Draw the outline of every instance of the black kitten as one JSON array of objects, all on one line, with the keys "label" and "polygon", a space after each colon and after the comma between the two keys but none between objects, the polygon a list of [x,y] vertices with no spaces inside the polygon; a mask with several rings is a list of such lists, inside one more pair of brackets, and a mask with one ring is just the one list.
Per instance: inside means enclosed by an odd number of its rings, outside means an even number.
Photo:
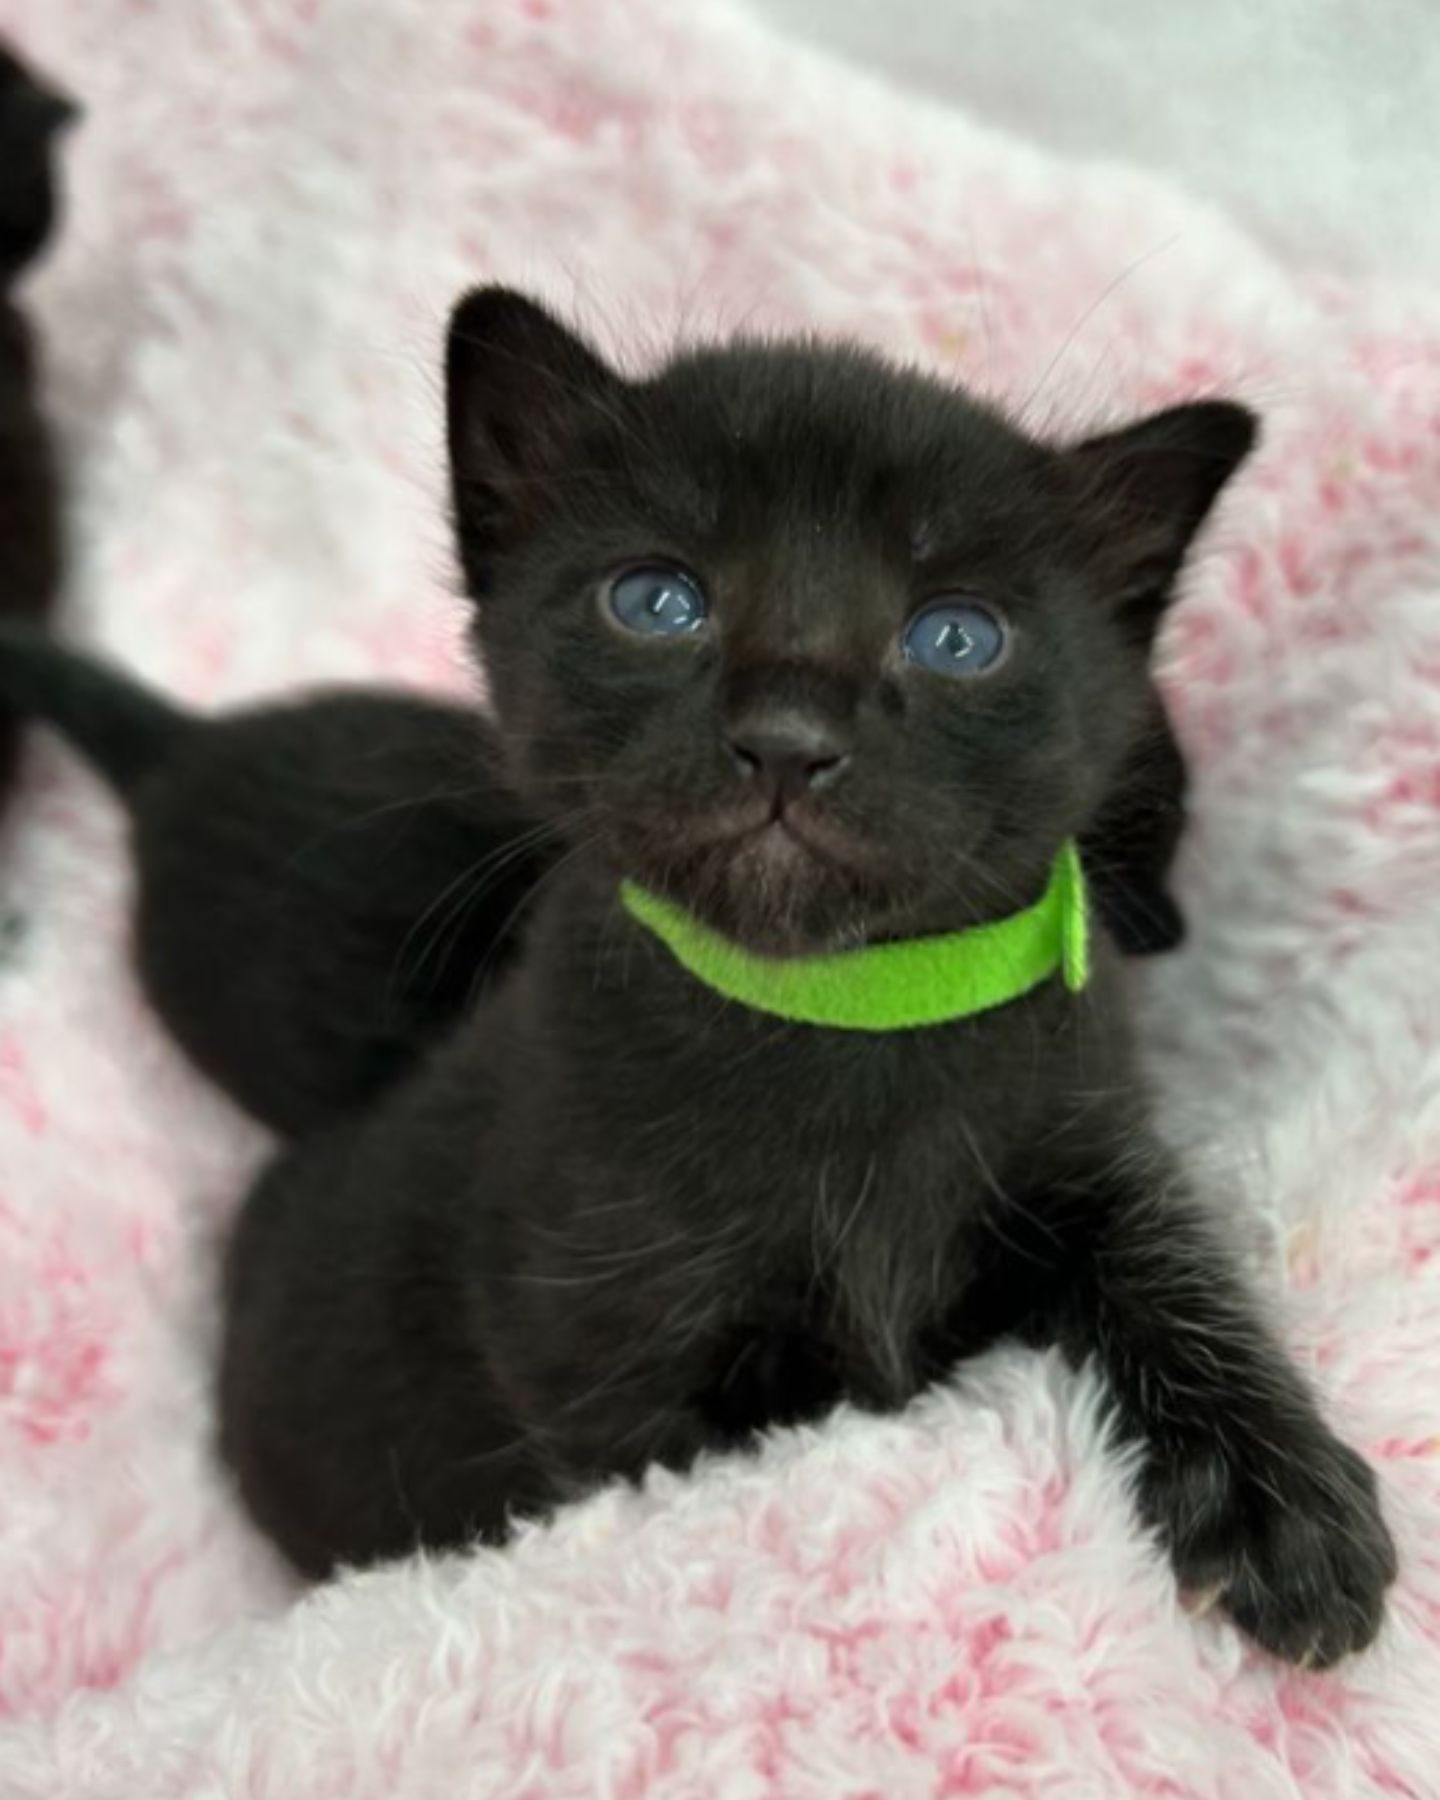
[{"label": "black kitten", "polygon": [[[9,52],[0,46],[0,618],[40,619],[49,612],[61,582],[62,558],[59,499],[52,447],[38,400],[39,374],[37,355],[25,319],[9,297],[12,284],[42,250],[52,228],[56,206],[53,163],[54,139],[74,113],[70,104],[38,83]],[[13,720],[0,714],[0,795],[9,786],[16,740]]]},{"label": "black kitten", "polygon": [[553,833],[526,816],[504,780],[493,731],[473,709],[447,706],[415,696],[346,690],[202,721],[103,666],[60,648],[42,634],[0,626],[0,702],[45,714],[109,777],[129,806],[139,876],[134,936],[138,965],[149,999],[195,1063],[254,1116],[278,1132],[297,1135],[352,1111],[394,1082],[467,1008],[512,956],[527,897],[543,872]]},{"label": "black kitten", "polygon": [[[543,883],[519,955],[445,1042],[379,1104],[280,1158],[250,1197],[230,1252],[221,1399],[223,1447],[255,1516],[304,1571],[504,1533],[514,1514],[834,1403],[895,1407],[1001,1331],[1094,1357],[1110,1385],[1119,1428],[1143,1448],[1140,1500],[1187,1584],[1215,1588],[1240,1622],[1279,1654],[1327,1663],[1374,1636],[1395,1562],[1367,1467],[1329,1433],[1152,1132],[1106,947],[1083,997],[1052,981],[1012,1004],[930,1029],[872,1034],[795,1025],[718,1001],[617,903],[619,878],[638,879],[753,951],[774,955],[957,929],[1022,908],[1039,895],[1062,842],[1092,830],[1154,725],[1148,646],[1188,542],[1254,435],[1250,415],[1222,403],[1187,407],[1066,452],[1039,446],[959,394],[852,350],[751,345],[679,357],[649,381],[625,382],[576,337],[519,296],[488,290],[461,304],[449,345],[450,433],[459,542],[512,780],[568,846]],[[75,671],[31,647],[0,659],[15,690],[53,714]],[[100,759],[124,760],[151,725],[105,746],[108,700],[65,718]]]}]

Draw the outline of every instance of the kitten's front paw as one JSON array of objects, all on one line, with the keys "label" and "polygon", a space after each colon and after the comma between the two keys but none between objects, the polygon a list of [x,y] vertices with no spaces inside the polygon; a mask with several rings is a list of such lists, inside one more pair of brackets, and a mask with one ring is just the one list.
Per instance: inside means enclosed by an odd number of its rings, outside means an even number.
[{"label": "kitten's front paw", "polygon": [[1216,1598],[1247,1633],[1274,1655],[1309,1668],[1324,1668],[1372,1643],[1382,1623],[1385,1593],[1398,1571],[1394,1546],[1381,1512],[1374,1474],[1362,1458],[1319,1426],[1288,1444],[1285,1456],[1268,1444],[1194,1451],[1150,1466],[1142,1489],[1145,1508],[1165,1539],[1182,1586]]}]

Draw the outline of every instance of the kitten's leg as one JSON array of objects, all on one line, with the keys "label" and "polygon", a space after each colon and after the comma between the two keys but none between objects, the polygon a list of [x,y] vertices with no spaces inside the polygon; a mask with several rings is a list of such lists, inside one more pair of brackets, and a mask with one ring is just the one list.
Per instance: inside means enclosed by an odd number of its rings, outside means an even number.
[{"label": "kitten's leg", "polygon": [[1094,1356],[1110,1385],[1120,1430],[1145,1448],[1139,1495],[1144,1514],[1162,1535],[1183,1586],[1215,1595],[1239,1624],[1269,1651],[1318,1668],[1367,1646],[1377,1633],[1397,1563],[1370,1467],[1327,1428],[1305,1383],[1264,1328],[1242,1282],[1194,1201],[1174,1179],[1146,1180],[1132,1164],[1065,1198],[1060,1215],[1065,1243],[1080,1254],[1078,1279],[1061,1306],[1062,1337],[1075,1354]]},{"label": "kitten's leg", "polygon": [[[226,1259],[223,1345],[218,1380],[220,1450],[254,1519],[303,1573],[314,1577],[410,1552],[504,1539],[518,1517],[534,1516],[615,1476],[638,1478],[655,1461],[679,1468],[726,1438],[694,1403],[713,1356],[708,1337],[674,1326],[676,1289],[628,1274],[589,1293],[566,1276],[515,1265],[510,1230],[482,1227],[488,1201],[475,1184],[487,1148],[485,1081],[464,1046],[453,1044],[371,1114],[284,1151],[260,1178],[242,1210]],[[693,1321],[705,1312],[703,1292],[677,1316]]]}]

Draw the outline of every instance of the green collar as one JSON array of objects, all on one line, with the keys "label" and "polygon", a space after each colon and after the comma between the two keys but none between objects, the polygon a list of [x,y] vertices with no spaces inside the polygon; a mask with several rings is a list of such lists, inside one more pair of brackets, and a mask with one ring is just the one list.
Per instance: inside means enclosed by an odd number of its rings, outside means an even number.
[{"label": "green collar", "polygon": [[975,1015],[1016,1000],[1059,972],[1069,992],[1081,992],[1089,978],[1089,935],[1084,878],[1076,845],[1068,841],[1058,854],[1047,890],[1036,904],[1010,917],[950,934],[880,944],[831,954],[785,959],[760,957],[716,934],[674,904],[627,881],[621,884],[621,899],[628,912],[665,944],[677,961],[707,987],[752,1009],[796,1022],[849,1030],[887,1032],[930,1026]]}]

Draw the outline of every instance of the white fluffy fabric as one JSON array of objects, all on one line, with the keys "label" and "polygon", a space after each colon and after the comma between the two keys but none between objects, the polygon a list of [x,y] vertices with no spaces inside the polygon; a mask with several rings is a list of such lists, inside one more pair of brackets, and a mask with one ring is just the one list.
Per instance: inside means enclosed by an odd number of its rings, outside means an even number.
[{"label": "white fluffy fabric", "polygon": [[940,6],[927,0],[746,0],[753,10],[882,74],[1066,155],[1122,156],[1159,171],[1226,209],[1264,242],[1309,267],[1440,280],[1440,138],[1434,111],[1440,88],[1440,35],[1432,0],[1389,0],[1369,7],[1345,0],[1206,0],[1201,6],[1151,0],[968,0]]},{"label": "white fluffy fabric", "polygon": [[1440,461],[1440,296],[1297,276],[1204,208],[1122,167],[1067,166],[794,49],[710,0],[223,0],[118,8],[112,0],[0,0],[0,26],[89,105],[70,159],[74,204],[59,255],[33,288],[73,476],[76,565],[65,625],[196,701],[215,705],[325,677],[459,684],[458,621],[443,520],[436,346],[446,304],[466,280],[534,283],[639,360],[678,330],[807,325],[872,341],[999,395],[1036,428],[1078,428],[1204,391],[1241,394],[1266,414],[1266,448],[1223,503],[1168,637],[1171,694],[1198,773],[1197,822],[1182,864],[1192,942],[1135,983],[1170,1128],[1255,1254],[1276,1318],[1343,1431],[1379,1464],[1404,1566],[1382,1644],[1331,1676],[1269,1664],[1218,1617],[1189,1618],[1134,1518],[1094,1385],[1045,1359],[1002,1349],[893,1420],[840,1417],[639,1492],[607,1491],[495,1551],[395,1567],[300,1598],[242,1517],[210,1457],[214,1245],[265,1145],[182,1061],[144,1009],[126,961],[124,835],[112,803],[58,746],[36,742],[0,856],[0,1793],[8,1800],[549,1798],[1147,1800],[1432,1800],[1440,1790]]}]

